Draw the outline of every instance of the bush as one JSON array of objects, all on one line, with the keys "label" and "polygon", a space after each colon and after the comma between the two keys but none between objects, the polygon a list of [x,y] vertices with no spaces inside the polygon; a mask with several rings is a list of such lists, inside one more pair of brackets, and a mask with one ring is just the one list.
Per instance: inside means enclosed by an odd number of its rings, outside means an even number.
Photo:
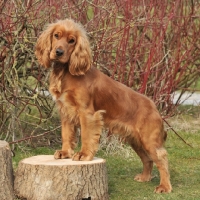
[{"label": "bush", "polygon": [[154,100],[163,117],[168,117],[174,114],[179,100],[173,105],[172,98],[173,94],[176,90],[180,90],[180,96],[190,87],[194,86],[199,76],[200,70],[200,53],[199,49],[200,40],[199,38],[200,26],[199,16],[200,8],[199,0],[183,1],[179,0],[175,1],[169,0],[158,1],[154,0],[135,1],[129,0],[92,0],[62,1],[50,0],[46,1],[38,0],[19,0],[9,1],[3,0],[0,6],[0,60],[1,64],[0,75],[1,92],[0,101],[0,139],[4,139],[9,141],[47,131],[58,126],[58,119],[53,110],[54,104],[48,94],[48,72],[39,66],[34,55],[34,46],[38,36],[46,24],[53,22],[58,19],[71,18],[83,24],[87,31],[90,39],[93,52],[93,65],[116,80],[121,82],[141,93],[145,94]]}]

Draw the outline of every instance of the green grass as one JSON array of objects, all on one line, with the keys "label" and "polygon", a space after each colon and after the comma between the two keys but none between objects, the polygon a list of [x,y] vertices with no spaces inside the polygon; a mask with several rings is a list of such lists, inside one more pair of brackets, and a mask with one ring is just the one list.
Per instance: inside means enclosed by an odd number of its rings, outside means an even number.
[{"label": "green grass", "polygon": [[[200,130],[199,125],[194,125],[198,122],[189,120],[185,121],[182,119],[177,118],[176,120],[171,120],[172,125],[187,142],[193,146],[193,149],[182,142],[172,131],[168,131],[168,138],[165,146],[168,151],[169,164],[171,177],[171,181],[173,188],[173,192],[169,194],[154,194],[153,191],[155,187],[159,184],[159,174],[156,167],[154,165],[153,173],[154,177],[151,182],[144,183],[140,183],[133,180],[135,175],[141,172],[142,168],[141,162],[137,155],[128,149],[131,154],[125,156],[123,151],[108,153],[104,150],[99,151],[96,156],[106,159],[108,174],[108,184],[110,200],[160,200],[164,199],[169,200],[181,200],[185,199],[190,200],[196,200],[200,199]],[[55,149],[53,148],[40,147],[35,149],[31,148],[24,148],[26,149],[16,151],[16,155],[13,159],[14,168],[16,169],[18,162],[22,159],[33,155],[50,154],[54,153]]]}]

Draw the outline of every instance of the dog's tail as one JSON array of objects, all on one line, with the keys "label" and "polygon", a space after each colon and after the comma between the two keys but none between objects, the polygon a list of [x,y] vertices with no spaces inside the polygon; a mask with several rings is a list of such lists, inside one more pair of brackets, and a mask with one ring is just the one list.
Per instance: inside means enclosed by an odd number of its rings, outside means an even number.
[{"label": "dog's tail", "polygon": [[167,133],[164,129],[163,132],[163,138],[165,142],[167,138]]}]

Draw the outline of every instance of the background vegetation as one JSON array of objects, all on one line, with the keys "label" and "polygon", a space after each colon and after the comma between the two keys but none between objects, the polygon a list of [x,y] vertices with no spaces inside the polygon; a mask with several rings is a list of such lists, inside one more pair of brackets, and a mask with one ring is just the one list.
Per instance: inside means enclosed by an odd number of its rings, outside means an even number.
[{"label": "background vegetation", "polygon": [[[46,71],[38,65],[34,55],[34,47],[38,36],[44,28],[46,24],[56,21],[58,19],[71,18],[83,24],[87,31],[90,39],[93,52],[93,65],[114,79],[123,83],[141,93],[145,94],[154,100],[163,117],[166,118],[175,114],[176,108],[180,101],[180,98],[174,104],[172,101],[174,92],[179,90],[179,98],[186,90],[190,90],[194,91],[200,72],[200,45],[200,40],[199,36],[200,30],[200,4],[198,0],[177,1],[169,0],[160,1],[154,0],[133,1],[131,0],[93,0],[63,1],[49,0],[45,1],[37,0],[13,0],[9,1],[3,0],[0,4],[0,60],[1,64],[0,73],[0,88],[1,92],[0,101],[0,139],[11,141],[15,141],[22,138],[36,135],[39,133],[51,133],[52,138],[56,138],[56,133],[59,129],[59,119],[54,110],[54,104],[48,92],[48,81],[49,71]],[[50,138],[47,143],[55,143],[55,140]],[[45,143],[44,137],[41,137],[41,143]]]}]

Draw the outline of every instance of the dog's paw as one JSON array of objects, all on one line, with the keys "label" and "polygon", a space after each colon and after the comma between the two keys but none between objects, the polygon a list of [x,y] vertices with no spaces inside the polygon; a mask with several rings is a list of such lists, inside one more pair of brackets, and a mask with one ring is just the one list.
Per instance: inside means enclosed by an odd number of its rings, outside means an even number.
[{"label": "dog's paw", "polygon": [[169,193],[173,190],[172,189],[171,185],[167,186],[160,185],[156,187],[154,191],[156,193]]},{"label": "dog's paw", "polygon": [[77,161],[89,161],[93,160],[93,155],[88,155],[82,152],[78,152],[74,154],[72,158],[72,160]]},{"label": "dog's paw", "polygon": [[146,182],[151,181],[151,180],[153,177],[151,175],[145,176],[142,174],[138,174],[134,177],[134,181],[135,180],[139,182]]},{"label": "dog's paw", "polygon": [[72,158],[72,156],[74,152],[72,151],[67,151],[57,150],[54,154],[54,158],[57,159],[63,159],[68,158]]}]

